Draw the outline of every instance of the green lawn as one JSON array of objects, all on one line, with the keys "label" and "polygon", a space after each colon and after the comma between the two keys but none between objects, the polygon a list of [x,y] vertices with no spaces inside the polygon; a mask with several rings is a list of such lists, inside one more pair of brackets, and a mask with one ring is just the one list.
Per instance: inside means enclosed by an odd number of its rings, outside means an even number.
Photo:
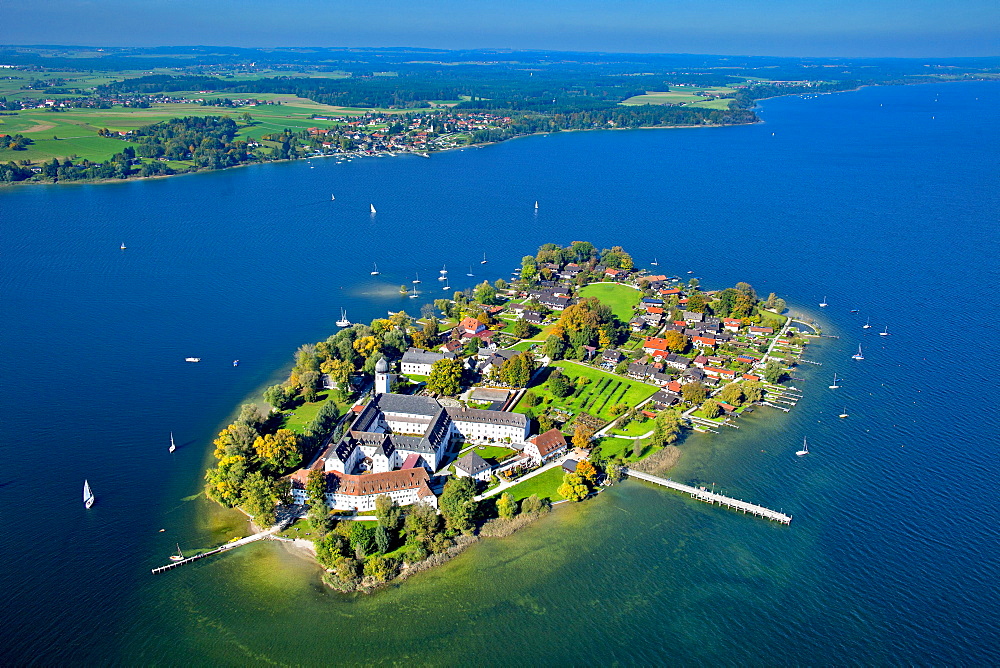
[{"label": "green lawn", "polygon": [[517,502],[534,494],[543,499],[547,498],[551,501],[556,501],[564,499],[556,491],[562,483],[564,473],[561,467],[556,467],[516,485],[506,490]]},{"label": "green lawn", "polygon": [[[614,404],[623,403],[630,407],[635,406],[656,392],[657,388],[593,368],[566,361],[561,361],[553,364],[562,370],[563,374],[573,379],[587,377],[591,382],[568,397],[557,399],[550,392],[547,384],[532,386],[530,391],[546,400],[545,405],[561,408],[574,414],[586,412],[607,422],[614,418],[609,411]],[[521,401],[514,411],[524,413],[530,409]]]},{"label": "green lawn", "polygon": [[581,298],[590,297],[595,297],[611,308],[613,313],[623,322],[628,322],[633,318],[635,305],[639,303],[642,295],[637,289],[616,283],[592,283],[582,288],[579,293]]},{"label": "green lawn", "polygon": [[616,428],[613,430],[613,434],[633,436],[640,436],[647,433],[653,429],[653,423],[650,419],[642,422],[637,421],[633,421],[624,429]]},{"label": "green lawn", "polygon": [[323,391],[318,393],[319,400],[315,402],[303,404],[287,412],[284,419],[283,427],[291,430],[296,433],[300,434],[304,432],[305,428],[314,420],[320,409],[327,401],[333,400],[330,396],[330,391]]},{"label": "green lawn", "polygon": [[503,459],[507,458],[518,451],[509,448],[498,446],[477,446],[465,452],[461,455],[464,456],[473,451],[485,460],[490,460],[495,463],[499,463]]},{"label": "green lawn", "polygon": [[600,440],[599,446],[601,455],[608,458],[617,457],[621,458],[628,462],[637,461],[646,457],[659,449],[645,444],[638,458],[633,456],[633,451],[635,440],[609,437],[605,437]]}]

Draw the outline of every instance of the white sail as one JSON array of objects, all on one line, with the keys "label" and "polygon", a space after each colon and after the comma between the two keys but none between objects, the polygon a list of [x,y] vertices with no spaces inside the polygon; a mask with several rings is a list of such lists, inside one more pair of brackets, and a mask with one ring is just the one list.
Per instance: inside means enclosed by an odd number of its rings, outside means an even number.
[{"label": "white sail", "polygon": [[373,204],[370,204],[370,212],[373,214],[377,213],[376,212],[376,210]]},{"label": "white sail", "polygon": [[173,435],[171,431],[170,436],[170,441],[169,452],[172,453],[174,452],[176,448]]},{"label": "white sail", "polygon": [[83,490],[83,499],[85,507],[89,509],[93,504],[95,500],[95,497],[89,485],[89,481],[85,479]]}]

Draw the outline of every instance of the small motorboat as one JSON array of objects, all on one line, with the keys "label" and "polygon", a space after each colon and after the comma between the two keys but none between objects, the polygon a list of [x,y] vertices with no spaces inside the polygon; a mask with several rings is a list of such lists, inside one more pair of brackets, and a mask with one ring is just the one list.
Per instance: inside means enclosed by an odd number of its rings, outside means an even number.
[{"label": "small motorboat", "polygon": [[189,357],[185,358],[185,361],[191,363],[197,363],[201,361],[201,358],[197,357]]}]

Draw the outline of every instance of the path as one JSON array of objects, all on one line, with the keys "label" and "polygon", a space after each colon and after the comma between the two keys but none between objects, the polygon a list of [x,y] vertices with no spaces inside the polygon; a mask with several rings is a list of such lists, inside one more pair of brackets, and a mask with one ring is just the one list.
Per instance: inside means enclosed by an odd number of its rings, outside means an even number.
[{"label": "path", "polygon": [[625,469],[624,472],[631,477],[656,484],[688,494],[694,499],[715,505],[716,504],[754,515],[766,519],[788,525],[793,518],[789,515],[754,504],[712,492],[702,487],[694,487],[641,472]]}]

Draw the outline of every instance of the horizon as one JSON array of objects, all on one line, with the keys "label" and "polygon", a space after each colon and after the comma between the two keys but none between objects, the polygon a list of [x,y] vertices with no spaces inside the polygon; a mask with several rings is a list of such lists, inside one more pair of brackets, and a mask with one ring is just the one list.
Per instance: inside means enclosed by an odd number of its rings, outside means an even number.
[{"label": "horizon", "polygon": [[[150,48],[228,43],[236,48],[405,48],[443,50],[494,50],[604,53],[717,55],[740,57],[859,58],[967,58],[1000,56],[1000,15],[993,0],[958,0],[945,6],[933,0],[882,0],[877,3],[849,0],[836,4],[824,1],[805,4],[791,0],[775,0],[767,7],[749,7],[735,0],[678,0],[666,7],[654,0],[627,0],[611,9],[596,0],[555,0],[543,6],[520,0],[501,6],[442,0],[419,7],[397,0],[385,0],[377,7],[338,6],[319,0],[297,0],[281,4],[268,0],[221,0],[210,9],[191,0],[180,0],[167,4],[152,0],[42,0],[7,7],[5,26],[16,26],[18,34],[0,37],[2,44],[19,47],[78,45],[85,34],[93,45],[120,43],[122,48]],[[376,45],[408,44],[402,47]]]}]

